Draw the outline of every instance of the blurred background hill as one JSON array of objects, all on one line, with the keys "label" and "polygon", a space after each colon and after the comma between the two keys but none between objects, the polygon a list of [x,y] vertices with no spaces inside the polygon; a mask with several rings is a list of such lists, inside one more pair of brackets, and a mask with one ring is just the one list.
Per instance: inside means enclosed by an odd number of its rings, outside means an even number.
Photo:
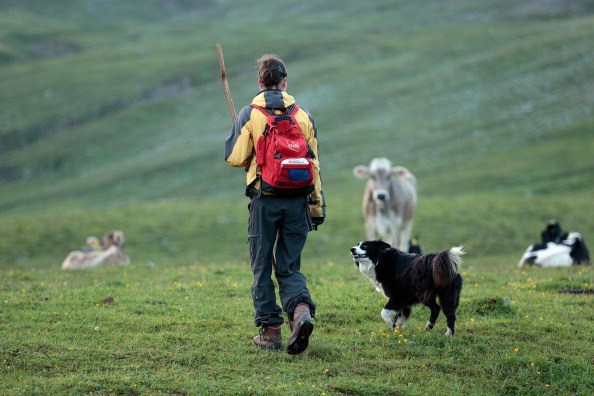
[{"label": "blurred background hill", "polygon": [[122,227],[128,236],[130,251],[143,262],[164,257],[180,261],[244,259],[246,200],[243,196],[244,171],[230,168],[223,162],[223,143],[232,126],[221,84],[215,44],[222,43],[230,86],[237,111],[257,93],[255,60],[264,53],[277,53],[287,62],[290,93],[313,114],[317,122],[329,219],[310,249],[330,260],[341,256],[344,249],[363,237],[360,204],[363,184],[353,178],[351,169],[381,155],[409,168],[419,179],[419,209],[415,229],[427,249],[439,249],[445,244],[466,243],[474,254],[518,256],[551,217],[557,218],[564,227],[582,232],[588,242],[594,230],[594,156],[594,0],[469,1],[352,1],[288,2],[160,0],[127,1],[89,0],[23,1],[0,0],[0,265],[54,265],[88,235]]}]

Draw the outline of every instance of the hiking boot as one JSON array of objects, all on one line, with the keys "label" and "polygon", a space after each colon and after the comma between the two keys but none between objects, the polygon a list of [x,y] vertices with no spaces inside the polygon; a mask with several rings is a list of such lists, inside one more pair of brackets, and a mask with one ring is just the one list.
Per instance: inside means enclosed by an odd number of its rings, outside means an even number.
[{"label": "hiking boot", "polygon": [[307,348],[309,337],[313,331],[313,327],[310,309],[307,304],[301,303],[296,308],[293,317],[293,321],[289,323],[291,327],[292,333],[289,339],[287,350],[288,354],[294,355],[302,353]]},{"label": "hiking boot", "polygon": [[281,325],[279,324],[267,326],[263,325],[260,330],[260,334],[253,338],[253,344],[267,350],[277,351],[281,349],[282,347]]}]

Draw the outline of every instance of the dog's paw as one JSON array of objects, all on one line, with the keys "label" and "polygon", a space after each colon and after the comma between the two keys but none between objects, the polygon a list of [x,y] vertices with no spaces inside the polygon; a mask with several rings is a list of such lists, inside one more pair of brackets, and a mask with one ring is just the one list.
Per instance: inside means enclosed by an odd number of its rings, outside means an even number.
[{"label": "dog's paw", "polygon": [[396,318],[395,325],[395,327],[404,328],[407,322],[407,320],[404,316],[400,315]]},{"label": "dog's paw", "polygon": [[434,327],[435,323],[432,323],[429,321],[426,323],[425,330],[430,330]]},{"label": "dog's paw", "polygon": [[393,310],[389,310],[384,308],[381,312],[381,316],[384,320],[388,327],[393,328],[395,328],[394,327],[396,323],[397,312]]}]

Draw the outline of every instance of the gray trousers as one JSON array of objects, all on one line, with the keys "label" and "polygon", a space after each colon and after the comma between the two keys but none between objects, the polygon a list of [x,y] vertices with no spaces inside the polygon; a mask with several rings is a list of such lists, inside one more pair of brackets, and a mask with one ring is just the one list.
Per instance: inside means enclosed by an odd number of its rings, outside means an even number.
[{"label": "gray trousers", "polygon": [[[306,277],[300,271],[301,255],[309,230],[308,222],[309,210],[306,196],[290,197],[267,195],[253,196],[248,208],[249,212],[248,235],[251,266],[253,277],[252,294],[255,311],[255,326],[265,326],[283,323],[282,310],[286,313],[291,321],[296,305],[302,302],[309,304],[313,318],[315,314],[315,305],[306,286]],[[275,288],[272,278],[273,271],[279,287],[279,293],[282,309],[277,304]]]}]

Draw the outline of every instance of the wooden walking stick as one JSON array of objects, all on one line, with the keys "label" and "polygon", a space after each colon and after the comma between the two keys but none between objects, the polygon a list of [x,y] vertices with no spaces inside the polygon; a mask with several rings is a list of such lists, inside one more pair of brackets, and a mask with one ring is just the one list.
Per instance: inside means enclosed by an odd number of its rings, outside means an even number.
[{"label": "wooden walking stick", "polygon": [[222,82],[225,92],[229,109],[234,124],[236,119],[236,114],[231,95],[228,83],[226,78],[226,74],[223,55],[221,44],[217,43],[216,45],[217,49],[218,58],[221,69],[221,78]]},{"label": "wooden walking stick", "polygon": [[[226,78],[226,74],[222,49],[221,44],[217,43],[216,45],[218,58],[221,69],[221,78],[222,82],[225,92],[229,108],[233,122],[235,123],[236,118],[236,114],[231,95],[228,83]],[[273,253],[272,260],[271,259],[273,268],[276,267],[276,261]],[[246,172],[249,168],[251,160],[246,167]]]}]

